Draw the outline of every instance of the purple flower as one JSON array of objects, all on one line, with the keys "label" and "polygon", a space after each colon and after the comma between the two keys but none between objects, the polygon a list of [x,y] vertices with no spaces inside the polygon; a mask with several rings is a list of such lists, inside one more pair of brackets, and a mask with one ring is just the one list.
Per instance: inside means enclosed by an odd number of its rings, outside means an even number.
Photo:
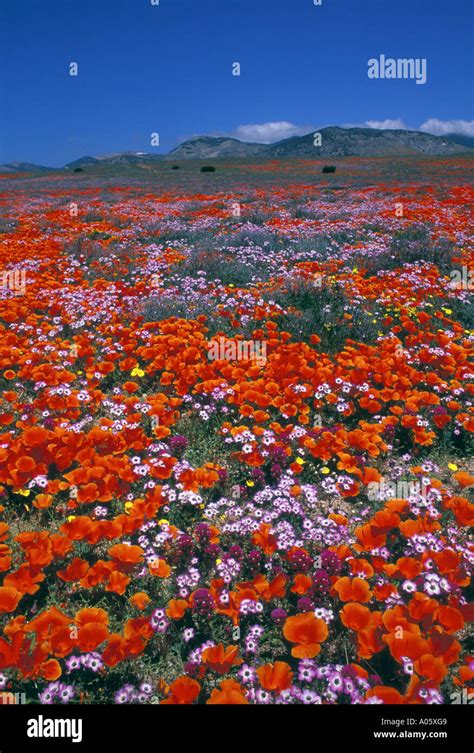
[{"label": "purple flower", "polygon": [[213,614],[215,606],[214,598],[208,589],[204,588],[200,588],[195,591],[193,597],[193,606],[192,608],[194,613],[202,616],[209,617]]},{"label": "purple flower", "polygon": [[189,440],[185,436],[181,435],[175,435],[169,439],[168,444],[171,451],[175,454],[180,455],[185,451],[189,444]]},{"label": "purple flower", "polygon": [[287,612],[283,609],[279,608],[274,608],[276,609],[273,609],[270,616],[277,625],[282,624],[285,620],[287,616]]},{"label": "purple flower", "polygon": [[341,569],[341,562],[339,558],[335,552],[328,550],[324,550],[321,555],[321,565],[322,569],[327,571],[331,575],[336,575],[340,573]]}]

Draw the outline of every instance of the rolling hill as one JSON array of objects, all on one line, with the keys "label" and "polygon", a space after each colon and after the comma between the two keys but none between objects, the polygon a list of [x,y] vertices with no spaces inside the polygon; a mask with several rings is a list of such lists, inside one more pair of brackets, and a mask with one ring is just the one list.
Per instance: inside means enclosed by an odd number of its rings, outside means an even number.
[{"label": "rolling hill", "polygon": [[228,137],[197,136],[182,143],[166,154],[153,154],[142,152],[125,152],[101,157],[85,156],[68,163],[62,168],[50,168],[25,162],[14,162],[0,166],[0,172],[21,173],[82,169],[99,165],[137,165],[163,161],[233,159],[294,159],[301,158],[310,159],[358,156],[370,157],[416,155],[443,156],[473,152],[474,139],[461,135],[437,136],[417,131],[362,128],[344,128],[330,125],[317,131],[321,136],[321,145],[315,145],[315,132],[269,144],[246,142]]}]

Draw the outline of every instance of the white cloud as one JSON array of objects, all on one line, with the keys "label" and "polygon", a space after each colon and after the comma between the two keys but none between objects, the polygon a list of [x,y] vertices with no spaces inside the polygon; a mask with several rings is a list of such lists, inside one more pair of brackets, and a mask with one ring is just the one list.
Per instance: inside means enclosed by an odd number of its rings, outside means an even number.
[{"label": "white cloud", "polygon": [[[207,132],[207,136],[225,136],[235,138],[245,142],[254,142],[268,144],[292,137],[305,135],[322,129],[311,125],[298,125],[288,121],[272,121],[268,122],[240,125],[231,132],[227,131],[219,131]],[[394,130],[409,130],[426,132],[436,135],[442,135],[453,133],[474,136],[474,120],[442,120],[435,118],[428,119],[420,126],[408,125],[403,119],[399,118],[387,118],[383,120],[370,119],[362,122],[341,124],[341,128],[366,128]],[[197,133],[193,136],[188,138],[197,137]]]},{"label": "white cloud", "polygon": [[449,120],[445,121],[435,118],[430,118],[421,125],[419,130],[436,135],[443,135],[451,133],[461,134],[470,136],[474,136],[474,120]]},{"label": "white cloud", "polygon": [[268,144],[292,137],[305,135],[315,129],[312,125],[299,126],[287,121],[274,121],[265,123],[241,125],[236,128],[232,135],[239,140],[255,142]]},{"label": "white cloud", "polygon": [[341,127],[351,127],[370,128],[377,129],[400,130],[410,130],[409,126],[406,125],[403,120],[399,118],[393,119],[388,118],[384,120],[368,120],[361,123],[353,124],[346,124]]}]

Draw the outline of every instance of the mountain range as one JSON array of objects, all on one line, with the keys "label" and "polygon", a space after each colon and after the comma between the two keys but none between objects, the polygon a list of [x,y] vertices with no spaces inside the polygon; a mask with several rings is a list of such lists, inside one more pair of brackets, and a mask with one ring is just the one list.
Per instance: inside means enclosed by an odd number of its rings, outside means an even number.
[{"label": "mountain range", "polygon": [[[398,156],[422,154],[431,156],[471,153],[474,148],[474,137],[457,134],[438,136],[418,131],[363,128],[344,128],[336,126],[329,126],[302,136],[296,136],[270,144],[246,142],[229,137],[196,136],[184,142],[166,154],[153,154],[142,152],[125,152],[102,157],[85,156],[68,163],[62,168],[52,168],[25,162],[14,162],[0,166],[0,171],[9,173],[84,170],[98,164],[136,164],[150,162],[221,159],[247,159],[251,158],[268,159],[303,158],[309,159],[356,156]],[[320,140],[315,139],[315,133],[320,133]]]}]

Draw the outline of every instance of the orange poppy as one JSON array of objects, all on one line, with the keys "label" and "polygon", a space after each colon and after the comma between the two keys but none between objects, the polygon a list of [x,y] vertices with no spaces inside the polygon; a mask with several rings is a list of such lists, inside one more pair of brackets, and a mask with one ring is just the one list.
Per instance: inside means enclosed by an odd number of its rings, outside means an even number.
[{"label": "orange poppy", "polygon": [[174,620],[180,620],[184,615],[188,606],[187,600],[181,599],[171,599],[168,604],[166,611],[167,616]]},{"label": "orange poppy", "polygon": [[244,694],[244,690],[242,686],[234,680],[230,679],[221,681],[220,686],[221,690],[214,689],[206,703],[210,705],[216,704],[231,705],[245,705],[249,703]]},{"label": "orange poppy", "polygon": [[180,676],[169,686],[169,696],[160,702],[160,705],[164,705],[168,704],[175,705],[175,704],[186,705],[192,704],[198,696],[201,690],[200,684],[195,680],[186,676]]},{"label": "orange poppy", "polygon": [[116,593],[120,595],[124,594],[127,587],[131,580],[131,578],[124,573],[115,571],[110,573],[110,574],[105,590]]},{"label": "orange poppy", "polygon": [[118,569],[124,572],[131,572],[134,568],[143,558],[143,550],[140,546],[136,546],[125,544],[118,544],[111,547],[108,551],[109,556],[113,559]]},{"label": "orange poppy", "polygon": [[444,679],[448,672],[448,669],[441,659],[433,657],[431,654],[427,653],[420,656],[415,662],[414,667],[416,672],[431,681],[439,683]]},{"label": "orange poppy", "polygon": [[129,597],[129,602],[139,610],[144,610],[148,605],[151,601],[150,597],[144,592],[138,592]]},{"label": "orange poppy", "polygon": [[434,614],[435,619],[443,626],[445,632],[450,635],[460,630],[464,627],[464,619],[462,614],[458,609],[447,606],[441,606]]},{"label": "orange poppy", "polygon": [[148,569],[151,575],[162,578],[168,578],[171,572],[171,568],[164,559],[155,559],[148,563]]},{"label": "orange poppy", "polygon": [[347,627],[355,631],[365,630],[370,625],[372,617],[371,611],[366,607],[358,603],[351,602],[346,604],[340,612],[341,622]]},{"label": "orange poppy", "polygon": [[428,644],[425,639],[413,632],[408,631],[402,627],[400,631],[396,630],[387,634],[382,637],[383,641],[387,644],[394,659],[401,663],[402,657],[407,657],[411,659],[417,659],[428,652],[429,648]]},{"label": "orange poppy", "polygon": [[272,691],[279,693],[289,688],[292,684],[293,674],[287,662],[277,661],[272,664],[267,664],[262,666],[256,671],[261,685],[265,690]]},{"label": "orange poppy", "polygon": [[270,533],[272,527],[268,524],[262,523],[258,531],[254,532],[252,536],[252,542],[263,550],[264,554],[269,555],[273,554],[277,549],[276,537]]},{"label": "orange poppy", "polygon": [[219,674],[224,675],[234,666],[240,665],[243,661],[238,656],[238,646],[229,645],[227,648],[221,643],[216,646],[208,648],[202,653],[202,662],[211,669]]},{"label": "orange poppy", "polygon": [[418,560],[412,557],[402,557],[397,560],[396,564],[399,571],[404,578],[408,579],[412,579],[419,575],[422,571],[423,567],[422,563]]},{"label": "orange poppy", "polygon": [[126,654],[125,647],[126,649],[126,641],[120,634],[111,634],[105,648],[102,653],[102,658],[106,665],[110,667],[114,667],[125,658]]},{"label": "orange poppy", "polygon": [[326,624],[321,618],[316,618],[312,612],[306,612],[286,619],[283,629],[283,634],[286,639],[292,643],[298,644],[291,651],[292,656],[296,658],[313,658],[320,653],[320,645],[328,636],[328,629]]},{"label": "orange poppy", "polygon": [[109,619],[107,612],[103,608],[87,607],[78,611],[75,616],[75,623],[80,627],[82,627],[89,623],[95,623],[99,622],[108,625]]},{"label": "orange poppy", "polygon": [[367,691],[366,696],[367,699],[377,698],[381,700],[384,704],[395,705],[406,703],[403,697],[396,689],[386,686],[377,685]]},{"label": "orange poppy", "polygon": [[303,574],[297,574],[294,579],[293,586],[291,587],[291,591],[300,595],[304,595],[308,591],[312,584],[312,580],[310,577]]},{"label": "orange poppy", "polygon": [[81,650],[85,652],[94,651],[99,645],[105,641],[109,634],[107,626],[102,622],[89,622],[79,629],[77,636],[77,641]]},{"label": "orange poppy", "polygon": [[333,588],[338,594],[341,601],[348,602],[366,602],[370,601],[372,595],[370,589],[370,587],[366,580],[358,577],[351,579],[348,577],[338,578]]},{"label": "orange poppy", "polygon": [[0,612],[13,612],[16,608],[19,602],[22,597],[22,593],[13,587],[0,587]]}]

